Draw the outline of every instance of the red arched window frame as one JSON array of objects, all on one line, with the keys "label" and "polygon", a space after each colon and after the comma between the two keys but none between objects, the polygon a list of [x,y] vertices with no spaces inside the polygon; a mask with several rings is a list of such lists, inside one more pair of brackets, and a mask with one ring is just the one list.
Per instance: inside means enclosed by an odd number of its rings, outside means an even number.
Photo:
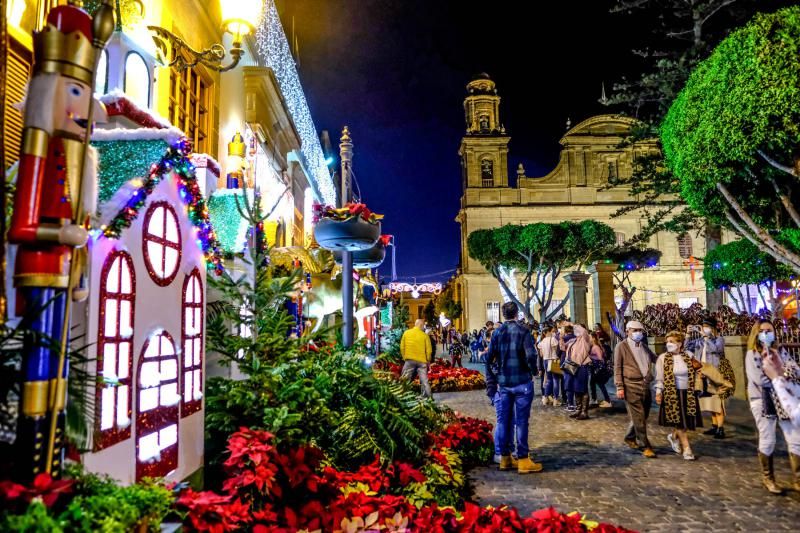
[{"label": "red arched window frame", "polygon": [[202,405],[203,383],[203,372],[204,350],[203,346],[204,324],[204,304],[203,281],[199,269],[195,268],[186,278],[183,287],[182,340],[183,353],[182,358],[182,387],[181,416],[185,417],[200,410]]},{"label": "red arched window frame", "polygon": [[133,344],[136,283],[134,266],[131,256],[124,251],[114,250],[107,256],[101,271],[99,294],[99,312],[97,354],[96,360],[98,377],[105,378],[98,381],[96,392],[96,410],[94,450],[98,451],[130,438],[131,434]]},{"label": "red arched window frame", "polygon": [[144,220],[143,237],[142,243],[145,262],[150,277],[158,286],[167,286],[174,280],[178,272],[181,260],[182,250],[181,230],[177,214],[172,206],[163,200],[152,203],[148,209]]},{"label": "red arched window frame", "polygon": [[177,467],[179,427],[178,356],[172,336],[163,329],[153,333],[145,343],[139,360],[137,377],[136,462],[136,477],[137,481],[143,477],[164,477]]}]

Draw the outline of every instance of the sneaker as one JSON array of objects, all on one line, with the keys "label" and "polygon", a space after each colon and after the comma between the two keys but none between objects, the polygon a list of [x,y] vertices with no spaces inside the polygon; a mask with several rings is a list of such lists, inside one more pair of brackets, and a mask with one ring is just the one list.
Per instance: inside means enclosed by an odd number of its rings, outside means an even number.
[{"label": "sneaker", "polygon": [[612,406],[611,402],[606,401],[602,401],[599,403],[599,407],[602,408],[608,408],[612,407]]},{"label": "sneaker", "polygon": [[673,450],[676,454],[681,454],[682,452],[681,446],[678,440],[670,433],[671,434],[667,434],[667,439],[669,442]]},{"label": "sneaker", "polygon": [[493,457],[493,463],[498,464],[501,462],[501,455],[499,455],[495,454]]},{"label": "sneaker", "polygon": [[570,412],[575,412],[577,409],[578,408],[574,405],[567,405],[565,409]]},{"label": "sneaker", "polygon": [[656,456],[655,452],[650,448],[649,447],[644,449],[642,453],[645,458],[655,458]]},{"label": "sneaker", "polygon": [[541,472],[543,468],[542,464],[533,462],[528,456],[519,460],[517,465],[517,469],[519,474],[523,474]]},{"label": "sneaker", "polygon": [[690,449],[687,449],[683,454],[683,459],[688,461],[692,461],[696,460],[696,457],[695,457]]}]

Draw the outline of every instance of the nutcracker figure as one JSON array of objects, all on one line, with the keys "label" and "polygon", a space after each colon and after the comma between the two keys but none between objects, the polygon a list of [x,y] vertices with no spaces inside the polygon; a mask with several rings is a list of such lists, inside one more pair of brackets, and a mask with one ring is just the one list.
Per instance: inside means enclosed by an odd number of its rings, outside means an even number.
[{"label": "nutcracker figure", "polygon": [[[88,205],[95,201],[94,179],[84,179],[85,161],[94,109],[93,89],[98,57],[114,30],[113,8],[106,1],[93,18],[75,5],[53,7],[48,14],[45,27],[34,35],[34,65],[25,105],[25,120],[14,207],[8,233],[9,241],[18,245],[14,276],[18,299],[16,309],[31,331],[23,346],[21,399],[16,444],[20,479],[30,479],[42,471],[60,476],[63,457],[67,364],[66,351],[71,295],[69,290],[76,288],[77,270],[72,260],[73,250],[85,245],[87,238],[84,216],[92,210]],[[104,115],[101,107],[96,114]]]}]

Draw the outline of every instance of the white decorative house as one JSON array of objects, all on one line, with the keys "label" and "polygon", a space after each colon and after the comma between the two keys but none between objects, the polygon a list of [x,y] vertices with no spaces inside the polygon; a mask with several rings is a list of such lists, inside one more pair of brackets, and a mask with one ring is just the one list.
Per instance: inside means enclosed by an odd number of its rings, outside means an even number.
[{"label": "white decorative house", "polygon": [[176,140],[171,130],[142,129],[97,131],[92,141],[99,153],[99,211],[88,247],[89,300],[77,306],[73,320],[85,334],[88,353],[98,377],[92,450],[80,457],[87,470],[108,474],[126,484],[148,476],[162,476],[179,482],[204,466],[204,330],[207,261],[214,256],[213,234],[194,173],[186,155],[174,152]]}]

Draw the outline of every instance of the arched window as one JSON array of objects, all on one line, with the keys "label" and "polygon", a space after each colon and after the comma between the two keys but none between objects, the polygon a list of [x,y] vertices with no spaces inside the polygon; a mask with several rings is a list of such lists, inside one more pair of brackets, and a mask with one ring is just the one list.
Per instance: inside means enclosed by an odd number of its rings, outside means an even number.
[{"label": "arched window", "polygon": [[481,160],[481,169],[482,187],[494,187],[493,172],[493,160],[486,158]]},{"label": "arched window", "polygon": [[172,337],[164,330],[158,330],[145,342],[138,366],[137,385],[136,454],[136,480],[145,476],[162,478],[177,467],[178,437],[178,413],[180,397],[178,390],[178,361],[175,347]]},{"label": "arched window", "polygon": [[182,371],[183,380],[182,389],[182,403],[181,416],[185,417],[200,410],[202,403],[203,381],[203,344],[204,322],[203,309],[204,301],[202,279],[199,271],[196,267],[193,272],[186,278],[183,289],[183,306],[182,329],[183,362]]},{"label": "arched window", "polygon": [[101,52],[96,78],[94,92],[98,94],[103,95],[108,92],[108,53],[104,48]]},{"label": "arched window", "polygon": [[181,240],[180,229],[177,216],[174,209],[167,202],[159,201],[153,203],[148,209],[144,223],[143,248],[145,262],[149,273],[154,282],[161,286],[167,286],[172,282],[177,274],[181,256]]},{"label": "arched window", "polygon": [[108,447],[130,437],[132,386],[131,388],[132,350],[134,327],[135,283],[135,272],[131,256],[122,250],[111,251],[105,261],[100,279],[98,340],[97,349],[97,375],[102,378],[97,387],[96,433],[94,445],[95,451]]},{"label": "arched window", "polygon": [[680,257],[684,259],[688,259],[693,256],[693,245],[692,240],[690,234],[684,233],[677,238],[678,244],[678,248]]},{"label": "arched window", "polygon": [[149,69],[144,59],[136,52],[129,52],[125,61],[124,91],[129,98],[142,109],[147,109],[150,104],[150,74]]}]

